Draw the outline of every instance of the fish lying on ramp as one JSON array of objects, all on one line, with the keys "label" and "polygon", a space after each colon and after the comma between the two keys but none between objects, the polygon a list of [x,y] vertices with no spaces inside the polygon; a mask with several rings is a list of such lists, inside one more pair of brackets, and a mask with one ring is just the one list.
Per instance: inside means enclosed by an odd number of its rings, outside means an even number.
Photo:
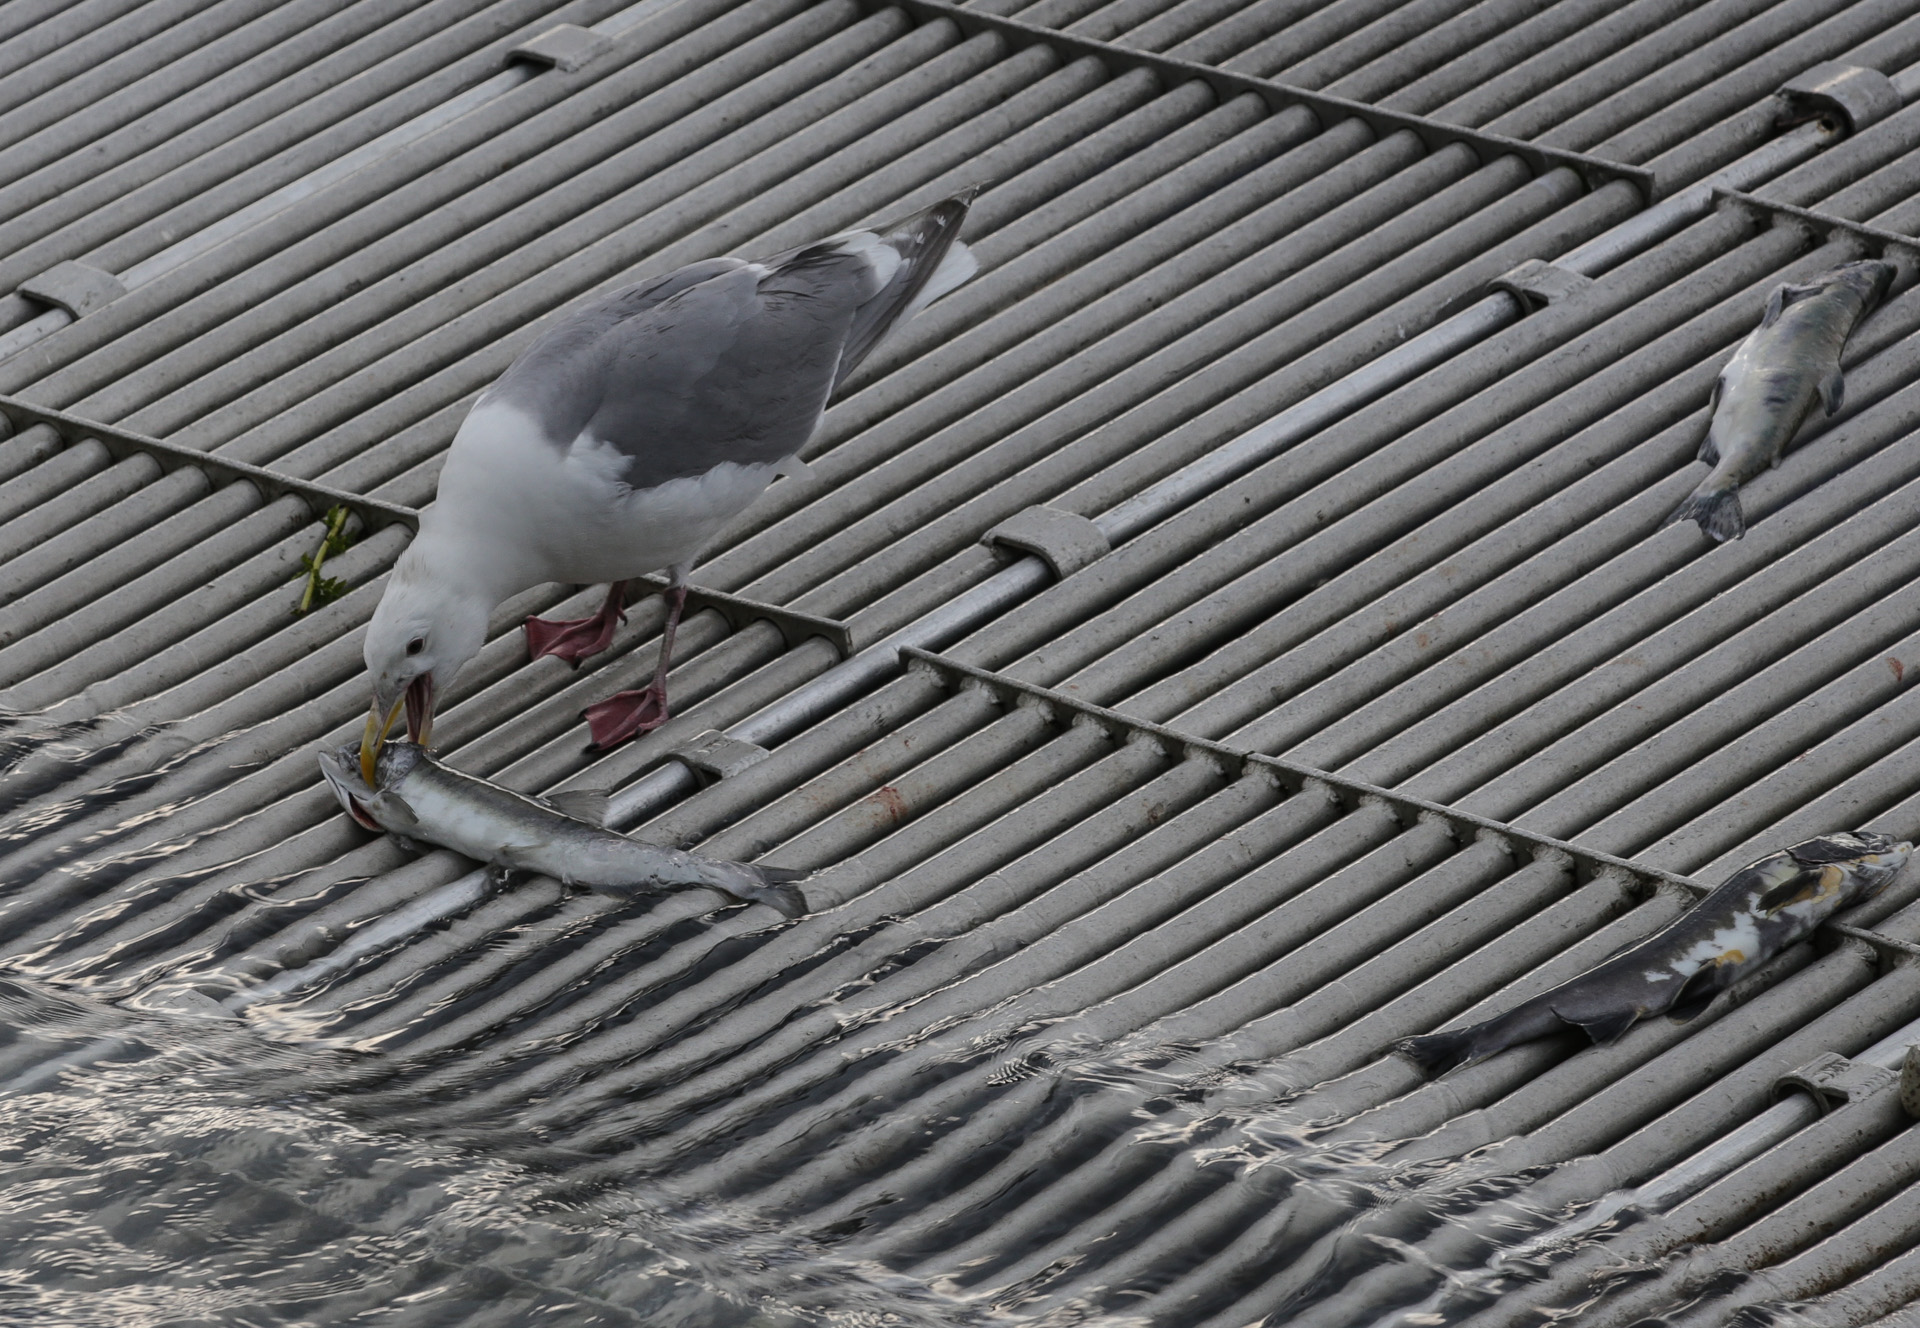
[{"label": "fish lying on ramp", "polygon": [[1746,338],[1716,380],[1711,419],[1697,457],[1714,469],[1662,525],[1693,519],[1716,543],[1745,535],[1745,520],[1737,489],[1777,462],[1817,403],[1822,403],[1829,418],[1841,409],[1844,383],[1839,357],[1851,333],[1887,292],[1896,270],[1885,262],[1865,260],[1844,264],[1799,284],[1785,284],[1773,290],[1761,324]]},{"label": "fish lying on ramp", "polygon": [[696,856],[677,849],[643,843],[601,827],[605,797],[593,794],[533,798],[449,768],[412,743],[388,743],[380,752],[373,787],[361,778],[359,743],[318,755],[322,772],[341,805],[360,825],[408,840],[422,840],[450,848],[497,868],[535,872],[623,899],[647,891],[706,885],[744,902],[761,902],[792,918],[808,911],[795,882],[809,873]]},{"label": "fish lying on ramp", "polygon": [[1511,1046],[1577,1026],[1596,1043],[1612,1042],[1639,1020],[1664,1012],[1681,1022],[1700,1014],[1722,990],[1775,954],[1804,937],[1835,912],[1877,894],[1907,865],[1913,845],[1866,830],[1809,839],[1745,866],[1662,931],[1581,974],[1489,1020],[1460,1029],[1404,1039],[1393,1046],[1430,1075],[1493,1055]]}]

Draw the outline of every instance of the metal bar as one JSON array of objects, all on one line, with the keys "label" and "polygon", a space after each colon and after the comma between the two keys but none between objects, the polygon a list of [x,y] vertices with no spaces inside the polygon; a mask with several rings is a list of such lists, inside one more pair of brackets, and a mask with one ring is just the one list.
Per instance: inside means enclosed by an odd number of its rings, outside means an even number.
[{"label": "metal bar", "polygon": [[[978,668],[917,647],[903,645],[900,654],[914,666],[925,667],[955,686],[965,683],[985,687],[1007,699],[1029,697],[1057,710],[1087,716],[1115,732],[1152,738],[1173,756],[1203,755],[1216,760],[1235,778],[1251,763],[1274,770],[1293,793],[1326,789],[1350,810],[1371,801],[1390,808],[1404,826],[1429,816],[1448,826],[1450,836],[1460,844],[1485,835],[1499,842],[1527,846],[1536,857],[1554,854],[1580,866],[1582,881],[1612,873],[1639,881],[1649,890],[1671,885],[1698,899],[1716,888],[1695,879],[1490,818],[1265,753],[1233,747],[1130,716],[1061,691]],[[1825,928],[1868,944],[1889,960],[1920,956],[1920,945],[1848,924],[1828,922]]]},{"label": "metal bar", "polygon": [[0,412],[8,416],[18,430],[35,423],[51,427],[68,445],[91,439],[102,444],[116,459],[138,454],[157,458],[164,471],[191,464],[217,483],[250,482],[268,502],[288,493],[303,499],[316,517],[324,518],[328,510],[339,505],[356,514],[370,533],[390,523],[418,531],[418,513],[412,509],[279,473],[238,460],[230,460],[195,449],[85,419],[10,396],[0,395]]},{"label": "metal bar", "polygon": [[1538,175],[1563,167],[1572,169],[1592,188],[1614,181],[1629,181],[1648,203],[1657,200],[1657,188],[1652,172],[1579,153],[1552,148],[1265,79],[1231,72],[1209,65],[1063,33],[1053,29],[940,0],[870,0],[906,10],[924,22],[946,19],[965,33],[993,32],[1011,39],[1042,43],[1074,55],[1090,55],[1115,69],[1147,68],[1168,82],[1199,81],[1211,87],[1222,102],[1251,92],[1277,111],[1292,104],[1309,107],[1328,127],[1342,117],[1358,119],[1383,137],[1402,130],[1413,132],[1430,151],[1454,142],[1468,145],[1483,164],[1503,155],[1517,155]]},{"label": "metal bar", "polygon": [[[0,411],[15,419],[17,428],[29,423],[52,427],[69,443],[90,439],[100,442],[117,458],[140,454],[156,457],[166,470],[189,464],[217,482],[247,481],[269,501],[288,494],[302,499],[315,516],[323,518],[332,507],[345,507],[360,517],[369,533],[393,523],[418,531],[419,513],[413,509],[210,454],[0,395]],[[760,618],[773,623],[791,645],[816,635],[826,638],[844,657],[855,653],[850,628],[829,619],[690,584],[687,603],[695,609],[713,608],[735,628]],[[656,591],[666,589],[665,578],[640,577]]]},{"label": "metal bar", "polygon": [[[695,585],[686,586],[686,604],[689,610],[714,609],[735,631],[752,621],[763,620],[775,626],[790,647],[817,636],[827,640],[845,660],[858,652],[853,630],[842,622]],[[668,578],[655,576],[637,578],[661,593],[669,588]]]},{"label": "metal bar", "polygon": [[1760,197],[1734,188],[1715,186],[1712,193],[1715,199],[1731,203],[1757,220],[1787,220],[1799,223],[1818,242],[1829,241],[1842,234],[1863,241],[1867,252],[1876,255],[1888,248],[1907,250],[1920,257],[1920,240],[1865,223],[1846,219],[1822,212]]}]

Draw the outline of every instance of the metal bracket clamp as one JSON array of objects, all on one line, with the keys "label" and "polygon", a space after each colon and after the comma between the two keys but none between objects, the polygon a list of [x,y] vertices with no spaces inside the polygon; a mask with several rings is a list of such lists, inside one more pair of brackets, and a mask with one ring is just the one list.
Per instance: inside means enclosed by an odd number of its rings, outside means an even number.
[{"label": "metal bracket clamp", "polygon": [[1853,1061],[1838,1053],[1829,1052],[1776,1080],[1773,1091],[1774,1100],[1782,1100],[1792,1092],[1802,1091],[1812,1095],[1822,1115],[1857,1098],[1885,1088],[1898,1078],[1892,1071],[1866,1061]]},{"label": "metal bracket clamp", "polygon": [[[697,586],[689,585],[686,589],[686,608],[690,611],[712,609],[720,614],[735,631],[756,620],[764,620],[778,628],[790,648],[816,636],[826,639],[845,659],[857,653],[853,631],[846,623]],[[671,584],[665,577],[645,576],[637,579],[657,592],[664,592]]]},{"label": "metal bracket clamp", "polygon": [[1781,86],[1777,94],[1786,103],[1776,119],[1776,127],[1784,128],[1833,114],[1844,120],[1850,132],[1855,132],[1901,109],[1904,100],[1889,76],[1877,70],[1835,61],[1816,64]]},{"label": "metal bracket clamp", "polygon": [[1920,1118],[1920,1045],[1908,1047],[1900,1075],[1900,1091],[1902,1107],[1909,1116]]},{"label": "metal bracket clamp", "polygon": [[990,547],[998,546],[1039,557],[1048,564],[1057,578],[1064,579],[1108,553],[1112,547],[1106,536],[1093,521],[1084,516],[1036,504],[997,524],[983,534],[980,541]]},{"label": "metal bracket clamp", "polygon": [[770,756],[768,749],[709,728],[669,753],[688,767],[707,784],[736,775]]},{"label": "metal bracket clamp", "polygon": [[522,60],[549,67],[563,73],[575,72],[596,58],[613,43],[612,38],[573,24],[560,24],[509,50],[506,61]]},{"label": "metal bracket clamp", "polygon": [[1579,295],[1594,284],[1594,279],[1554,263],[1539,259],[1530,259],[1490,282],[1489,289],[1513,295],[1525,312],[1534,312]]},{"label": "metal bracket clamp", "polygon": [[127,293],[128,287],[114,274],[78,261],[67,260],[20,284],[17,291],[20,295],[64,309],[77,320]]}]

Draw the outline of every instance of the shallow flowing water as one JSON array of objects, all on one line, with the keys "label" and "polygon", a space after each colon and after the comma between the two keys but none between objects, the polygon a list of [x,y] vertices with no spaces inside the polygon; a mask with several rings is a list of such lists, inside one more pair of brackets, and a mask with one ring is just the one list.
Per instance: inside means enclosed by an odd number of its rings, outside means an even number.
[{"label": "shallow flowing water", "polygon": [[[929,1142],[1014,1093],[1032,1105],[980,1149],[981,1192],[942,1214],[943,1194],[901,1186],[825,1218],[781,1195],[786,1173],[725,1166],[765,1126],[757,1122],[628,1161],[628,1146],[676,1138],[691,1122],[615,1096],[573,1120],[564,1109],[585,1070],[516,1099],[517,1077],[635,1012],[594,1005],[607,985],[702,935],[707,918],[647,933],[644,901],[625,911],[547,886],[488,922],[479,942],[389,981],[377,957],[272,1000],[248,1003],[263,961],[279,936],[384,870],[426,868],[363,836],[337,869],[277,872],[272,854],[221,862],[222,827],[154,838],[223,759],[219,743],[174,754],[155,773],[89,781],[117,759],[55,737],[6,748],[14,794],[0,823],[0,851],[26,867],[0,887],[0,916],[14,941],[0,970],[0,1322],[88,1325],[452,1324],[843,1325],[1183,1325],[1222,1315],[1240,1322],[1449,1323],[1542,1271],[1557,1254],[1502,1262],[1499,1254],[1566,1216],[1529,1203],[1526,1182],[1472,1157],[1434,1159],[1316,1115],[1312,1097],[1253,1064],[1191,1074],[1196,1048],[1066,1046],[1031,1026],[955,1044],[930,1072],[978,1085],[922,1131]],[[643,939],[582,967],[535,1012],[505,1028],[473,1021],[494,984],[576,960],[625,924]],[[759,936],[730,940],[646,999],[659,1000],[722,965],[751,961]],[[864,1101],[845,1131],[924,1109],[916,1097]],[[527,1026],[578,1011],[565,1033],[528,1037]],[[882,1013],[915,1042],[909,1007]],[[892,961],[908,967],[938,947],[919,946]]]}]

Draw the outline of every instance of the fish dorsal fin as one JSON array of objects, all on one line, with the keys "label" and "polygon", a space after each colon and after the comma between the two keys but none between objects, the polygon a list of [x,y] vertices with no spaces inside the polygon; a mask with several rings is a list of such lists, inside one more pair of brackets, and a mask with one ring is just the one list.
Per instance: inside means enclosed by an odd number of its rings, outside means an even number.
[{"label": "fish dorsal fin", "polygon": [[1641,1011],[1630,1005],[1623,1009],[1584,1020],[1568,1020],[1576,1023],[1596,1045],[1607,1045],[1617,1040],[1641,1017]]},{"label": "fish dorsal fin", "polygon": [[1720,966],[1709,962],[1692,974],[1682,986],[1666,1013],[1676,1022],[1686,1022],[1698,1016],[1711,1004],[1724,985],[1720,980]]},{"label": "fish dorsal fin", "polygon": [[1803,899],[1810,898],[1818,891],[1823,873],[1812,871],[1800,871],[1771,887],[1758,899],[1756,910],[1766,916],[1771,917],[1790,905]]},{"label": "fish dorsal fin", "polygon": [[1711,431],[1711,424],[1703,434],[1697,453],[1697,460],[1711,466],[1717,466],[1720,460],[1720,456],[1714,444]]},{"label": "fish dorsal fin", "polygon": [[549,794],[541,800],[562,814],[598,827],[606,826],[610,811],[609,793],[604,790],[576,789]]},{"label": "fish dorsal fin", "polygon": [[1788,847],[1785,851],[1796,862],[1809,866],[1850,862],[1862,857],[1867,850],[1865,845],[1852,834],[1819,836]]},{"label": "fish dorsal fin", "polygon": [[1771,326],[1779,317],[1785,307],[1797,301],[1820,293],[1827,288],[1822,284],[1802,284],[1786,283],[1775,288],[1770,295],[1761,327]]},{"label": "fish dorsal fin", "polygon": [[1844,376],[1842,370],[1836,366],[1831,373],[1821,379],[1819,388],[1825,407],[1826,415],[1831,418],[1841,410],[1844,398]]}]

